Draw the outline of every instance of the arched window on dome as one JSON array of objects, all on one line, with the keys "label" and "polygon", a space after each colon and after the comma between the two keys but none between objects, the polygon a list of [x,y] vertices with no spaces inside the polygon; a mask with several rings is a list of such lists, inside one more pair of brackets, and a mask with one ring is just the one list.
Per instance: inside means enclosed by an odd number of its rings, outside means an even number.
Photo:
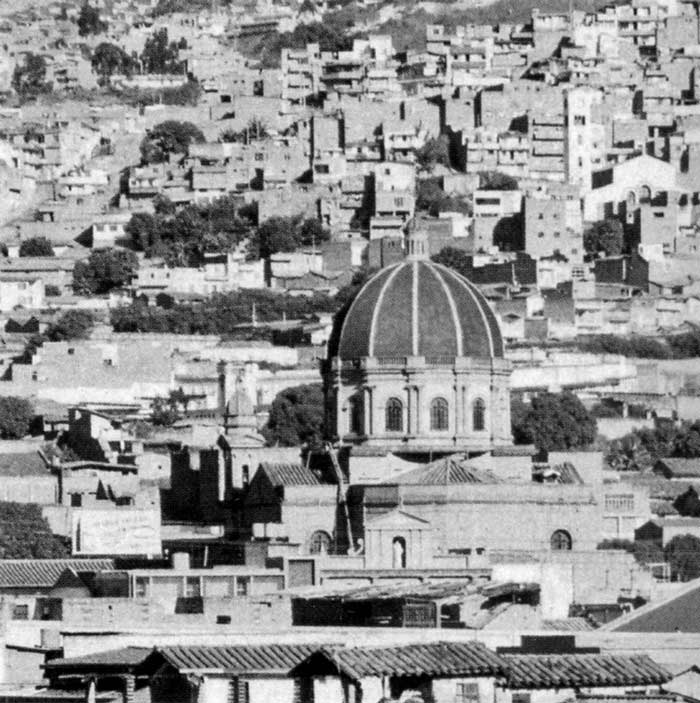
[{"label": "arched window on dome", "polygon": [[553,551],[568,551],[572,550],[572,537],[566,530],[556,530],[552,535],[550,539],[550,546]]},{"label": "arched window on dome", "polygon": [[473,403],[472,408],[472,421],[473,431],[477,432],[485,430],[486,426],[485,416],[486,408],[484,400],[478,397]]},{"label": "arched window on dome", "polygon": [[332,541],[331,537],[327,532],[320,530],[313,532],[309,540],[309,554],[330,554],[331,552]]},{"label": "arched window on dome", "polygon": [[438,397],[432,400],[430,408],[430,412],[431,430],[438,431],[445,431],[449,429],[448,408],[448,402],[443,398]]},{"label": "arched window on dome", "polygon": [[391,398],[386,402],[385,415],[385,428],[387,432],[403,432],[403,405],[400,399],[396,398]]},{"label": "arched window on dome", "polygon": [[350,397],[348,401],[349,417],[349,429],[350,433],[358,435],[364,434],[364,420],[363,403],[361,395],[359,393]]}]

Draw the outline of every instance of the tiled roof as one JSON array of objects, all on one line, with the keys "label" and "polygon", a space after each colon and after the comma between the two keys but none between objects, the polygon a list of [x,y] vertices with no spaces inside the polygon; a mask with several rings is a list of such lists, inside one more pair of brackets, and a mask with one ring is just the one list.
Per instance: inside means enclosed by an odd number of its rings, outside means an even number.
[{"label": "tiled roof", "polygon": [[564,462],[553,467],[559,474],[558,483],[565,484],[574,484],[583,485],[584,482],[574,465],[569,462]]},{"label": "tiled roof", "polygon": [[658,461],[660,464],[668,468],[669,472],[676,477],[696,478],[700,477],[700,459],[696,458],[665,458]]},{"label": "tiled roof", "polygon": [[51,476],[50,471],[41,457],[37,452],[28,452],[24,453],[16,453],[0,454],[0,476],[8,477],[13,476]]},{"label": "tiled roof", "polygon": [[56,669],[81,669],[95,667],[108,667],[121,668],[135,666],[141,664],[153,650],[148,647],[139,647],[131,646],[113,650],[104,651],[76,657],[49,660],[44,666],[47,672]]},{"label": "tiled roof", "polygon": [[307,467],[300,464],[263,462],[260,466],[260,470],[265,473],[273,486],[294,486],[319,485],[322,483],[316,474]]},{"label": "tiled roof", "polygon": [[319,647],[309,644],[269,644],[252,646],[187,646],[163,647],[158,650],[164,658],[181,672],[189,671],[210,670],[224,671],[228,673],[279,672],[285,673],[309,657]]},{"label": "tiled roof", "polygon": [[337,649],[325,648],[319,651],[316,656],[324,658],[346,675],[356,680],[369,676],[391,675],[401,676],[425,675],[434,677],[457,676],[501,676],[505,671],[503,659],[486,648],[483,644],[475,642],[439,642],[427,644],[419,644],[391,647],[359,647]]},{"label": "tiled roof", "polygon": [[460,457],[449,456],[418,468],[410,470],[393,479],[385,481],[389,483],[427,485],[446,485],[476,483],[483,484],[499,483],[498,478],[490,471],[469,466],[466,460]]},{"label": "tiled roof", "polygon": [[15,560],[0,560],[0,588],[35,587],[50,588],[65,570],[71,568],[77,572],[110,570],[114,569],[114,562],[110,559],[19,559]]},{"label": "tiled roof", "polygon": [[552,630],[561,632],[568,631],[572,631],[576,632],[583,631],[590,631],[596,629],[585,617],[569,617],[567,618],[544,620],[542,623],[543,630]]},{"label": "tiled roof", "polygon": [[632,656],[624,656],[597,654],[560,654],[558,655],[503,655],[510,668],[509,685],[513,689],[542,688],[587,687],[650,685],[661,684],[671,679],[670,673],[646,655]]}]

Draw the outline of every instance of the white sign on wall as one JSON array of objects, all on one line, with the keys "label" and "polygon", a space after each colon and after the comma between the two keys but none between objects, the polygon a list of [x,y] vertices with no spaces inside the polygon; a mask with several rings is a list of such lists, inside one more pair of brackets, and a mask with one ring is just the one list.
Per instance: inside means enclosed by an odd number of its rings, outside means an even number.
[{"label": "white sign on wall", "polygon": [[130,508],[96,509],[73,509],[72,516],[72,555],[141,555],[160,556],[162,551],[159,511]]}]

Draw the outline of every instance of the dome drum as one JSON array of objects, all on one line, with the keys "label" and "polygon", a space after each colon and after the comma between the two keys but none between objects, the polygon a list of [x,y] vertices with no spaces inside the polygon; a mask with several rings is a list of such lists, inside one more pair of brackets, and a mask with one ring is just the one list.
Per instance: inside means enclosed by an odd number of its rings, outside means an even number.
[{"label": "dome drum", "polygon": [[384,269],[371,278],[358,293],[341,324],[335,346],[330,348],[327,382],[331,419],[342,442],[396,450],[435,451],[461,449],[485,450],[496,445],[510,445],[510,362],[504,358],[504,347],[497,318],[479,290],[456,272],[427,260],[415,257]]}]

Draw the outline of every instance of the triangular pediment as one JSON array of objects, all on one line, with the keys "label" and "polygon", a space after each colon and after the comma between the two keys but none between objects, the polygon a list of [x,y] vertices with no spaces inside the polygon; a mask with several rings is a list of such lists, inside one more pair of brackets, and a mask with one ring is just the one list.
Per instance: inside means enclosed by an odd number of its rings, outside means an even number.
[{"label": "triangular pediment", "polygon": [[432,529],[430,523],[423,519],[399,509],[395,509],[389,513],[375,517],[367,522],[366,529],[399,530],[403,529],[424,530]]}]

